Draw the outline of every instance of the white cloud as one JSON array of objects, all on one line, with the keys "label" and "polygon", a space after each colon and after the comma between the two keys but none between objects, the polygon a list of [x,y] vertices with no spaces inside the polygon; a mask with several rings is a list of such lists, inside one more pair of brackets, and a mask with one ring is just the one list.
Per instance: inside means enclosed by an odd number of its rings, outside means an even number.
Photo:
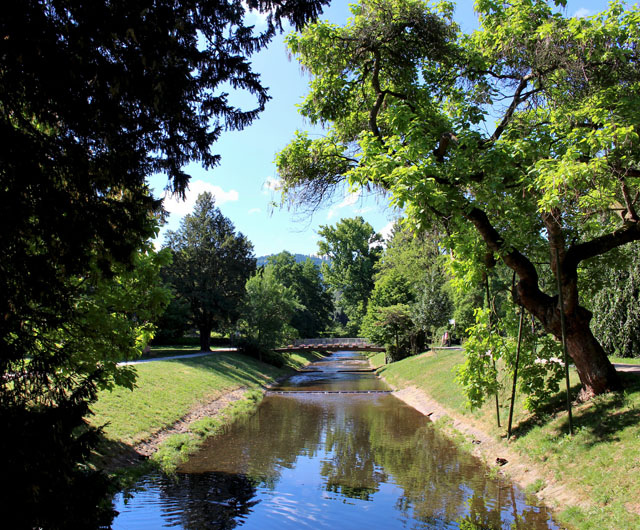
[{"label": "white cloud", "polygon": [[335,214],[338,210],[354,204],[357,202],[361,195],[361,190],[359,189],[354,192],[348,194],[342,202],[335,206],[330,209],[327,215],[327,219],[331,219]]},{"label": "white cloud", "polygon": [[374,207],[372,206],[367,206],[369,207],[360,208],[356,209],[355,212],[356,214],[361,215],[362,215],[369,212],[374,210]]},{"label": "white cloud", "polygon": [[261,213],[263,211],[259,208],[253,208],[249,210],[248,213],[250,215]]},{"label": "white cloud", "polygon": [[593,13],[592,11],[586,8],[580,8],[574,13],[573,17],[576,18],[583,18],[591,16]]},{"label": "white cloud", "polygon": [[239,197],[238,191],[234,190],[225,191],[220,187],[201,180],[190,181],[189,188],[186,193],[186,197],[184,201],[180,200],[177,196],[173,196],[169,194],[165,194],[164,201],[164,207],[169,213],[183,216],[192,212],[199,194],[206,192],[210,192],[215,198],[215,202],[217,206],[229,202],[237,201]]},{"label": "white cloud", "polygon": [[390,237],[392,232],[392,230],[396,222],[394,219],[393,221],[391,221],[380,230],[379,229],[379,233],[383,236],[386,242]]}]

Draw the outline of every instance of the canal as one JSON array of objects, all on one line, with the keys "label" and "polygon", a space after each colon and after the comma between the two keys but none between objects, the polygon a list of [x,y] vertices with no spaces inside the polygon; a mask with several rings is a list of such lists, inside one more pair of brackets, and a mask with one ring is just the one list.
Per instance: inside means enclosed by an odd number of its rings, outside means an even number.
[{"label": "canal", "polygon": [[254,414],[235,423],[222,435],[209,439],[198,453],[178,469],[176,477],[146,476],[132,491],[119,494],[115,500],[118,515],[112,528],[131,529],[170,527],[189,529],[281,529],[285,528],[380,529],[559,529],[545,509],[530,503],[517,487],[490,472],[479,460],[462,451],[438,431],[428,419],[387,392],[386,384],[366,370],[369,364],[359,353],[339,352],[310,366],[307,373],[297,374],[267,395]]}]

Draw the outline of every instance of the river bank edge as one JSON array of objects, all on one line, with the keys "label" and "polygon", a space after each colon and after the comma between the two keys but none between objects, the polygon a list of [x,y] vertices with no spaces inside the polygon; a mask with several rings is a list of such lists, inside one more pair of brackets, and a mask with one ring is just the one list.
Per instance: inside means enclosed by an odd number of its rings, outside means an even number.
[{"label": "river bank edge", "polygon": [[100,468],[114,479],[117,492],[129,488],[144,475],[156,471],[168,474],[174,473],[177,467],[199,449],[206,438],[223,432],[225,428],[242,417],[251,415],[260,403],[268,390],[292,375],[298,370],[325,356],[318,352],[307,352],[303,356],[297,355],[293,361],[281,368],[277,377],[263,374],[264,383],[256,387],[249,377],[245,384],[224,391],[213,399],[194,402],[187,413],[182,415],[176,414],[173,422],[131,445],[119,439],[106,444],[102,454],[97,455],[95,466]]},{"label": "river bank edge", "polygon": [[[640,423],[630,418],[640,416],[640,377],[626,378],[628,384],[624,393],[605,395],[574,407],[574,422],[576,417],[583,421],[573,440],[563,433],[566,411],[547,415],[537,428],[527,427],[514,438],[509,443],[506,439],[506,428],[500,429],[495,427],[495,409],[492,416],[492,404],[488,404],[481,410],[471,414],[464,405],[465,398],[455,379],[455,369],[461,362],[464,353],[431,351],[390,364],[384,364],[384,358],[371,356],[370,361],[377,374],[394,390],[393,395],[429,418],[447,435],[462,448],[484,461],[490,474],[500,475],[512,481],[552,511],[556,523],[567,529],[594,530],[598,529],[635,530],[640,529],[640,504],[637,500],[638,482],[636,478],[629,480],[630,471],[634,477],[640,461],[640,449],[635,441],[640,437]],[[591,451],[594,440],[605,441],[599,451]],[[585,421],[588,415],[596,417],[597,428]],[[576,468],[590,468],[589,474],[576,474]],[[528,456],[533,444],[540,444],[534,455]],[[521,422],[527,414],[522,410],[517,415]],[[606,436],[601,440],[597,440],[604,432]]]},{"label": "river bank edge", "polygon": [[[399,389],[390,384],[394,396],[426,416],[442,431],[462,448],[482,460],[489,469],[513,482],[529,495],[533,496],[557,517],[569,506],[577,506],[588,510],[589,504],[583,499],[577,498],[568,486],[550,478],[546,472],[525,456],[513,450],[504,442],[499,441],[465,418],[446,408],[416,387],[408,387]],[[531,487],[543,481],[547,486],[536,492],[530,492]]]}]

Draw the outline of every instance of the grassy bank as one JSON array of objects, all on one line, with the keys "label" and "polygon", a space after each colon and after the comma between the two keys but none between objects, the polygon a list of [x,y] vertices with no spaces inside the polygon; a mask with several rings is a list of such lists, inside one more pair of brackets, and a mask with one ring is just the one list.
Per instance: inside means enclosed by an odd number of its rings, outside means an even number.
[{"label": "grassy bank", "polygon": [[319,357],[315,352],[288,355],[284,368],[278,368],[236,353],[216,353],[203,357],[152,362],[136,365],[138,377],[136,387],[133,391],[118,387],[111,391],[103,391],[92,408],[95,414],[89,419],[93,425],[104,425],[104,438],[102,462],[132,452],[135,445],[151,438],[197,408],[241,389],[247,392],[245,399],[227,404],[214,418],[203,418],[196,423],[189,434],[180,435],[174,440],[168,439],[162,452],[155,459],[168,470],[187,453],[195,449],[199,438],[215,433],[224,425],[232,421],[240,414],[249,412],[259,400],[264,386]]},{"label": "grassy bank", "polygon": [[[585,507],[559,506],[559,520],[568,526],[586,530],[615,529],[640,529],[640,376],[629,374],[620,374],[626,385],[625,393],[601,396],[585,404],[574,406],[573,413],[575,436],[568,436],[567,415],[563,409],[564,395],[551,396],[544,412],[535,417],[524,410],[521,399],[517,399],[514,415],[514,438],[509,444],[510,448],[531,459],[547,478],[563,483]],[[483,408],[472,412],[467,409],[464,394],[455,381],[454,368],[463,362],[463,352],[449,350],[412,357],[380,368],[379,373],[395,388],[415,386],[463,420],[473,424],[506,445],[506,430],[510,393],[508,388],[500,396],[503,429],[496,426],[495,401],[487,402]],[[547,485],[545,480],[539,480],[532,486],[531,491],[542,490]],[[577,375],[573,372],[571,382],[576,394],[579,387]],[[384,359],[374,355],[372,362],[374,366],[383,364]]]}]

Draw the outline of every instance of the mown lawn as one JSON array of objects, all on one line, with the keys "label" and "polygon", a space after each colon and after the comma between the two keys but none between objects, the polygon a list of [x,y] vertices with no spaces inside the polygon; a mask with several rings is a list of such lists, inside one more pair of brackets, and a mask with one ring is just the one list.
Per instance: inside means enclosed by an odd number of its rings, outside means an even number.
[{"label": "mown lawn", "polygon": [[[545,471],[566,484],[592,505],[587,509],[569,507],[560,512],[560,521],[573,527],[588,530],[612,529],[623,530],[640,529],[640,376],[622,373],[626,387],[624,393],[601,396],[585,404],[574,405],[573,412],[575,436],[568,436],[567,415],[563,408],[565,402],[564,393],[550,397],[546,410],[538,416],[533,416],[522,408],[522,399],[517,397],[514,415],[514,438],[510,446],[536,461]],[[455,367],[463,362],[463,351],[440,350],[436,354],[428,353],[381,367],[380,374],[395,387],[416,386],[453,412],[472,418],[481,424],[485,431],[506,441],[506,430],[510,393],[509,384],[500,395],[502,428],[496,426],[495,401],[490,400],[479,410],[472,412],[466,407],[466,398],[455,380]],[[576,373],[571,373],[572,395],[578,394],[579,384]],[[544,487],[544,483],[538,483],[537,489]]]},{"label": "mown lawn", "polygon": [[[89,421],[95,425],[103,425],[106,438],[131,445],[148,438],[155,432],[171,425],[199,404],[213,400],[227,393],[242,387],[253,389],[260,387],[313,360],[318,355],[311,353],[289,355],[285,368],[277,368],[237,353],[224,352],[196,358],[150,362],[136,365],[137,377],[136,387],[133,391],[119,387],[111,391],[102,391],[92,409],[94,414]],[[180,350],[183,354],[189,351]]]}]

